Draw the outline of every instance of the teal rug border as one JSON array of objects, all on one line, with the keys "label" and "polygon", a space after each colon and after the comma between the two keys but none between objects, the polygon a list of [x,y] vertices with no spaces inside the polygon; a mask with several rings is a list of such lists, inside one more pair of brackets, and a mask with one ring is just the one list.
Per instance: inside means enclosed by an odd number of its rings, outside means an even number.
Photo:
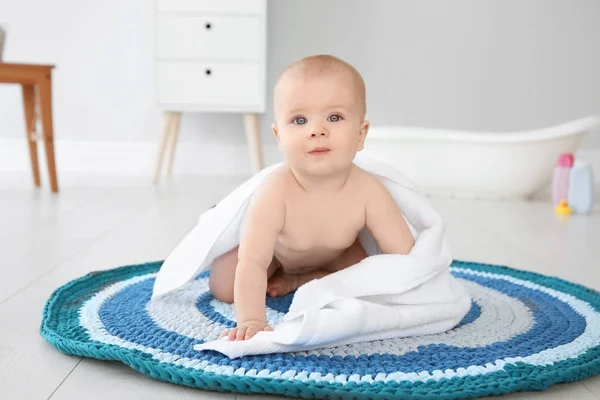
[{"label": "teal rug border", "polygon": [[[388,383],[321,383],[283,381],[271,378],[257,378],[241,376],[226,376],[159,362],[150,355],[140,351],[94,341],[81,332],[86,341],[77,341],[64,337],[56,330],[62,306],[67,302],[81,304],[93,295],[85,289],[86,296],[73,296],[72,289],[93,287],[95,292],[101,288],[130,277],[157,272],[164,261],[156,261],[142,264],[128,265],[104,271],[93,272],[69,282],[55,290],[45,304],[40,329],[41,336],[50,344],[65,354],[105,360],[116,360],[149,377],[167,382],[211,391],[262,394],[275,394],[301,398],[318,398],[372,400],[399,398],[408,399],[463,399],[525,391],[535,391],[544,390],[555,384],[577,381],[600,374],[600,346],[593,347],[577,358],[559,362],[551,366],[542,367],[521,363],[506,366],[504,370],[482,376],[446,379],[440,381]],[[600,313],[600,292],[587,287],[552,276],[496,265],[454,260],[452,267],[512,276],[567,293],[589,303],[596,311]],[[523,377],[536,372],[540,374],[536,380],[523,379]]]}]

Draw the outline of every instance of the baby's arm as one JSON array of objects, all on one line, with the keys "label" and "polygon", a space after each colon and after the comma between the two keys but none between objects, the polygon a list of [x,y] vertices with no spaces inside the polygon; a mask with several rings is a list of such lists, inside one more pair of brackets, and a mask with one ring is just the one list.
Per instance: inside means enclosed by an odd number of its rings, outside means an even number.
[{"label": "baby's arm", "polygon": [[285,216],[285,204],[280,188],[275,186],[273,179],[264,183],[254,194],[248,209],[238,252],[238,263],[236,269],[234,285],[234,303],[236,312],[237,328],[228,333],[230,339],[236,338],[239,340],[248,339],[260,330],[269,329],[266,322],[265,305],[267,281],[267,270],[272,260],[278,235],[283,228]]},{"label": "baby's arm", "polygon": [[376,241],[382,253],[387,254],[408,254],[414,245],[414,239],[399,207],[387,189],[379,179],[371,176],[368,183],[369,188],[366,210],[366,224]]}]

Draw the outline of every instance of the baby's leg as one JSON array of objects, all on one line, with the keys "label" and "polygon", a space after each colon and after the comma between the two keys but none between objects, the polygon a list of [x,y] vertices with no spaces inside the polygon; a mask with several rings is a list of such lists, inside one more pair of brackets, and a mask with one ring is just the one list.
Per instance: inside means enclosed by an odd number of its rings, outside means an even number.
[{"label": "baby's leg", "polygon": [[344,269],[358,263],[368,256],[360,243],[358,237],[353,244],[348,248],[335,260],[329,265],[325,267],[325,270],[331,273]]},{"label": "baby's leg", "polygon": [[321,278],[329,274],[329,273],[321,269],[298,274],[293,274],[287,273],[280,269],[274,275],[268,282],[267,293],[270,297],[279,297],[284,296],[298,289],[302,285],[312,280]]},{"label": "baby's leg", "polygon": [[287,274],[283,270],[279,270],[269,281],[267,292],[269,296],[274,297],[283,296],[297,290],[300,286],[312,280],[321,278],[331,273],[344,269],[357,263],[364,259],[367,255],[358,239],[335,260],[330,264],[320,269],[300,274]]},{"label": "baby's leg", "polygon": [[[234,291],[235,273],[238,261],[238,245],[234,249],[218,257],[214,262],[211,268],[209,279],[209,287],[211,292],[215,298],[221,301],[232,304],[234,301]],[[275,262],[271,262],[267,271],[267,277],[270,278],[275,272],[278,266]]]}]

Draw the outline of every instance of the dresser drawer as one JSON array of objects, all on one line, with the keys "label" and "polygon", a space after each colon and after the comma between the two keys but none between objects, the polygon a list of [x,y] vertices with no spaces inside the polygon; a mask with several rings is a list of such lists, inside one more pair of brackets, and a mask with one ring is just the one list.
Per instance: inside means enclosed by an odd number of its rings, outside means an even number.
[{"label": "dresser drawer", "polygon": [[225,17],[210,15],[200,17],[194,16],[159,15],[157,19],[157,57],[161,58],[198,60],[202,59],[227,60],[257,60],[261,58],[261,52],[263,51],[264,19],[260,17]]},{"label": "dresser drawer", "polygon": [[196,12],[221,13],[264,13],[266,9],[266,0],[157,0],[157,11],[170,12],[189,11]]},{"label": "dresser drawer", "polygon": [[264,85],[264,67],[258,63],[216,63],[172,61],[158,61],[156,73],[158,102],[167,107],[172,106],[188,110],[236,110],[241,109],[258,111],[263,109],[265,100]]}]

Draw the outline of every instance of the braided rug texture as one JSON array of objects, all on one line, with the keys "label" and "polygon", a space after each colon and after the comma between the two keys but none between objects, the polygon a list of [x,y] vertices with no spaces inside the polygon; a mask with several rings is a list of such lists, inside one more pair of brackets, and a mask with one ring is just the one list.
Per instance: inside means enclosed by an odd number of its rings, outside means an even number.
[{"label": "braided rug texture", "polygon": [[[203,274],[173,294],[169,302],[150,302],[154,280],[162,261],[91,273],[56,289],[45,305],[41,327],[42,337],[63,353],[105,360],[117,360],[152,378],[211,391],[277,394],[301,398],[354,399],[462,399],[530,390],[543,390],[554,384],[580,380],[600,373],[600,292],[557,278],[500,266],[454,261],[451,273],[465,283],[473,299],[471,310],[455,328],[442,334],[368,342],[304,352],[241,357],[233,360],[217,352],[193,350],[193,345],[216,338],[223,330],[235,326],[235,316],[231,306],[215,300],[208,290],[208,273]],[[270,324],[277,324],[290,305],[293,294],[279,298],[267,298],[267,317]]]}]

